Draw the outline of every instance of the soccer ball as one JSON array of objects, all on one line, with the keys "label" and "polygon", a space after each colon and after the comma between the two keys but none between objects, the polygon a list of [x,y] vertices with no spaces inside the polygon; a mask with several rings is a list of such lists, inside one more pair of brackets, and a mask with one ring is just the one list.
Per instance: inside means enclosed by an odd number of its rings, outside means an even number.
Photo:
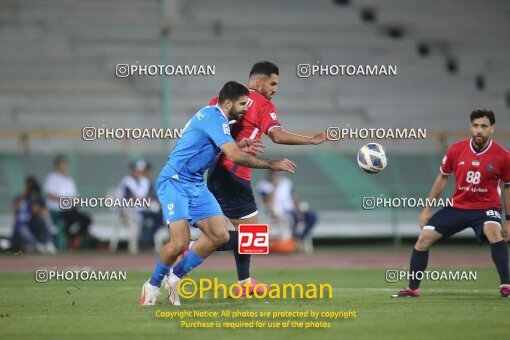
[{"label": "soccer ball", "polygon": [[387,160],[386,153],[384,149],[380,144],[376,143],[368,143],[361,148],[358,153],[357,158],[358,164],[361,169],[368,173],[377,173],[383,170],[387,165]]}]

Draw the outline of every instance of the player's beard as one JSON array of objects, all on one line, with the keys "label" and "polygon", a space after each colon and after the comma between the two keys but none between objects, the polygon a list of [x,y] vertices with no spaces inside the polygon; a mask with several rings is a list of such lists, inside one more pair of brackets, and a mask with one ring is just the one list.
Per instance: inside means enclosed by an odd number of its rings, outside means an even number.
[{"label": "player's beard", "polygon": [[240,120],[241,116],[247,111],[241,110],[243,111],[238,112],[233,109],[232,109],[231,113],[230,111],[231,120]]},{"label": "player's beard", "polygon": [[263,96],[268,100],[271,101],[273,96],[274,96],[274,92],[273,94],[271,94],[268,92],[264,93],[263,92]]},{"label": "player's beard", "polygon": [[473,142],[476,148],[480,150],[481,149],[487,144],[488,138],[480,135],[476,135],[474,136],[473,137]]}]

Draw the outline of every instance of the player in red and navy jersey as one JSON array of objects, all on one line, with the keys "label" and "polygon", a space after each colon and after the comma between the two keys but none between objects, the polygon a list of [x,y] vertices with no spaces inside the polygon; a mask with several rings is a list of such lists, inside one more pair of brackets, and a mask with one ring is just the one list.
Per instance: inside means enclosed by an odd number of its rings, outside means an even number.
[{"label": "player in red and navy jersey", "polygon": [[[279,70],[276,65],[268,61],[261,61],[254,64],[250,72],[248,86],[250,90],[247,112],[239,120],[235,122],[231,128],[232,137],[238,142],[245,140],[260,140],[262,134],[266,134],[274,143],[292,145],[317,145],[326,141],[326,136],[324,132],[318,133],[312,137],[302,136],[285,131],[278,119],[277,111],[271,100],[277,92],[279,77]],[[258,212],[251,186],[251,169],[234,163],[222,154],[213,168],[208,172],[208,187],[217,200],[224,214],[236,228],[241,224],[258,224]],[[234,250],[234,254],[237,268],[239,284],[251,283],[251,287],[255,286],[258,282],[250,277],[250,255],[238,254],[238,232],[233,230],[230,234],[230,241],[218,250]],[[208,105],[215,105],[218,99],[214,97]]]},{"label": "player in red and navy jersey", "polygon": [[[484,109],[475,109],[471,114],[471,132],[472,138],[455,143],[448,150],[440,168],[440,172],[429,194],[430,199],[439,197],[446,186],[449,175],[453,174],[455,178],[455,191],[453,195],[453,206],[444,208],[433,215],[430,208],[424,208],[419,219],[419,224],[422,231],[416,243],[411,257],[409,286],[392,297],[416,297],[420,295],[419,287],[422,274],[414,275],[426,270],[428,259],[428,249],[441,238],[450,236],[467,228],[472,228],[475,232],[479,246],[486,241],[490,243],[492,259],[497,269],[500,279],[500,292],[502,297],[510,297],[509,256],[508,249],[505,242],[510,241],[510,153],[490,138],[494,132],[495,116],[492,111]],[[502,186],[504,191],[506,218],[505,227],[501,227],[501,196]]]}]

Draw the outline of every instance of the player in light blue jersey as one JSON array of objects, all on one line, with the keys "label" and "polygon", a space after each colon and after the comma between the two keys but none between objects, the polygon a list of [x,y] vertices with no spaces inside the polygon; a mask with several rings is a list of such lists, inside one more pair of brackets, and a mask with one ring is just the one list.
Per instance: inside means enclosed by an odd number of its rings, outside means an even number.
[{"label": "player in light blue jersey", "polygon": [[[294,173],[296,165],[288,159],[274,161],[255,157],[243,151],[230,135],[229,121],[239,119],[247,110],[249,91],[244,85],[234,81],[225,83],[219,94],[218,104],[201,109],[186,125],[181,139],[177,142],[157,180],[157,192],[170,233],[170,242],[163,247],[152,277],[144,285],[142,291],[141,305],[154,305],[163,280],[167,275],[166,285],[169,295],[169,301],[175,305],[180,305],[179,297],[177,289],[179,280],[191,270],[199,265],[216,249],[228,241],[229,236],[222,211],[217,201],[208,189],[203,177],[206,170],[211,166],[222,151],[232,162],[251,168],[261,168]],[[186,250],[190,242],[189,224],[200,229],[203,233],[184,257],[173,269],[173,273],[169,276],[168,274],[178,256]],[[248,148],[252,142],[247,142],[243,147]]]}]

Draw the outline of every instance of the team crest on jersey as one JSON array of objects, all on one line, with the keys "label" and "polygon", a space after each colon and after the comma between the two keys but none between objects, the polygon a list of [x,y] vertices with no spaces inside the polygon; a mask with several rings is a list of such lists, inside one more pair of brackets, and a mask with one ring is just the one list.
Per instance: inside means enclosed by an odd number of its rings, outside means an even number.
[{"label": "team crest on jersey", "polygon": [[227,124],[223,124],[223,129],[224,133],[229,135],[230,133],[229,125]]},{"label": "team crest on jersey", "polygon": [[275,112],[271,112],[270,115],[272,119],[276,121],[277,120],[277,116]]},{"label": "team crest on jersey", "polygon": [[487,170],[490,172],[492,172],[494,170],[494,166],[493,163],[489,163],[487,166]]},{"label": "team crest on jersey", "polygon": [[473,160],[472,162],[472,166],[474,167],[478,167],[480,164],[481,163],[477,160]]}]

